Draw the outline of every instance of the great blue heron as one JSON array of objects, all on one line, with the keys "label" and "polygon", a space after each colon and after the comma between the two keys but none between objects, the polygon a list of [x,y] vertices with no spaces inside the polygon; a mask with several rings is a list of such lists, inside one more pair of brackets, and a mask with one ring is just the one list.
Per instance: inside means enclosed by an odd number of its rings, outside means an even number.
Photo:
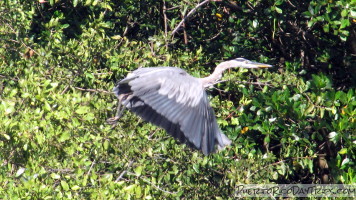
[{"label": "great blue heron", "polygon": [[[182,69],[174,67],[158,67],[140,68],[134,71],[121,81],[119,81],[113,91],[119,100],[119,104],[116,116],[107,121],[112,124],[117,122],[125,107],[137,114],[145,120],[163,128],[171,135],[183,143],[200,150],[206,155],[215,151],[215,144],[219,150],[231,144],[231,140],[220,131],[213,110],[209,104],[205,88],[217,83],[226,69],[239,67],[246,68],[262,68],[271,67],[271,65],[261,63],[253,62],[243,58],[237,58],[219,64],[210,76],[203,78],[197,78],[190,75]],[[120,108],[122,104],[124,107]]]}]

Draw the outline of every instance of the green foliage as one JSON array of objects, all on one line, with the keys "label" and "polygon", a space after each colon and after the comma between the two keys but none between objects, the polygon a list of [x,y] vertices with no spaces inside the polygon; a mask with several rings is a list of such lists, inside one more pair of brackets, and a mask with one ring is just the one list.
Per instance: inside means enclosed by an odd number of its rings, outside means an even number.
[{"label": "green foliage", "polygon": [[[175,198],[198,199],[202,198],[233,199],[239,183],[340,183],[349,184],[355,182],[355,115],[356,109],[355,88],[348,83],[355,83],[351,70],[351,48],[353,29],[355,22],[354,1],[258,1],[234,1],[212,2],[197,10],[186,23],[185,32],[181,29],[171,38],[170,33],[190,10],[195,7],[198,1],[147,1],[49,0],[46,4],[38,1],[0,1],[0,10],[0,92],[0,199],[142,199]],[[220,152],[207,156],[179,144],[162,130],[143,121],[127,111],[116,128],[111,128],[105,120],[113,116],[117,102],[111,92],[114,82],[140,66],[177,66],[185,69],[195,76],[204,76],[210,73],[215,63],[233,57],[244,57],[275,64],[274,70],[249,70],[243,69],[226,73],[223,82],[216,86],[223,90],[208,90],[221,130],[233,140],[233,145]]]}]

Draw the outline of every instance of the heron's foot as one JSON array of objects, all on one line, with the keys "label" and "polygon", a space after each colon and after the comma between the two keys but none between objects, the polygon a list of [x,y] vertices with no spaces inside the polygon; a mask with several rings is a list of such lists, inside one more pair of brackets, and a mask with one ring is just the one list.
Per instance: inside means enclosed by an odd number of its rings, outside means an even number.
[{"label": "heron's foot", "polygon": [[120,116],[116,116],[108,119],[107,120],[106,122],[111,125],[112,125],[112,129],[113,128],[117,125],[118,121],[120,118]]}]

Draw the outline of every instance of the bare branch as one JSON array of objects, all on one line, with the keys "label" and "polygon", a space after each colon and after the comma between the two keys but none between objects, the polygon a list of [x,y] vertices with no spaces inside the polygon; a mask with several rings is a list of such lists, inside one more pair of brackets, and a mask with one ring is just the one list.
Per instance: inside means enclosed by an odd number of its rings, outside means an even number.
[{"label": "bare branch", "polygon": [[243,11],[242,7],[238,6],[236,2],[229,0],[227,1],[223,1],[224,4],[230,8],[236,11]]},{"label": "bare branch", "polygon": [[88,89],[77,87],[73,87],[76,89],[81,91],[92,92],[104,93],[108,94],[112,94],[113,93],[105,90],[99,89]]},{"label": "bare branch", "polygon": [[14,81],[18,81],[20,79],[16,78],[11,78],[11,77],[6,75],[0,74],[0,78],[5,79],[9,79]]},{"label": "bare branch", "polygon": [[[122,171],[121,173],[115,181],[115,183],[119,181],[127,172],[127,170]],[[133,161],[131,160],[128,165],[127,169],[131,168],[131,167],[133,163]]]},{"label": "bare branch", "polygon": [[273,86],[273,85],[269,83],[259,82],[254,82],[240,81],[236,81],[236,83],[244,84],[257,85],[262,85]]},{"label": "bare branch", "polygon": [[177,192],[172,192],[161,189],[158,185],[156,185],[147,179],[136,175],[135,173],[128,172],[129,175],[133,175],[139,178],[145,182],[149,184],[155,188],[163,192],[170,194],[177,194]]},{"label": "bare branch", "polygon": [[222,33],[222,29],[220,29],[218,33],[212,37],[207,39],[203,40],[203,42],[210,42],[215,39]]},{"label": "bare branch", "polygon": [[196,12],[197,9],[207,3],[211,1],[212,0],[204,0],[204,1],[196,5],[195,8],[192,9],[183,19],[176,27],[172,32],[171,35],[174,35],[178,30],[190,16],[191,15]]},{"label": "bare branch", "polygon": [[64,90],[59,94],[63,95],[69,88],[69,85],[67,85]]},{"label": "bare branch", "polygon": [[[240,81],[236,81],[234,82],[239,84],[254,85],[262,85],[273,86],[272,84],[264,82],[254,82]],[[229,81],[233,81],[231,80],[220,80],[215,82],[214,82],[212,86],[217,84],[220,83],[226,82]]]},{"label": "bare branch", "polygon": [[86,175],[88,176],[90,173],[94,164],[95,164],[95,160],[94,160],[91,165]]},{"label": "bare branch", "polygon": [[164,19],[164,34],[166,38],[168,34],[167,35],[168,29],[167,21],[168,19],[166,13],[167,8],[166,7],[166,1],[164,0],[163,2],[163,6],[162,10]]},{"label": "bare branch", "polygon": [[278,165],[282,163],[286,163],[287,161],[294,160],[307,159],[311,160],[317,157],[318,156],[314,155],[313,156],[297,157],[289,158],[275,162],[265,166],[260,169],[257,170],[251,173],[247,178],[248,179],[254,175],[255,174],[259,172],[268,168],[269,167]]},{"label": "bare branch", "polygon": [[173,10],[181,7],[179,6],[173,6],[175,7],[167,8],[165,9],[168,11]]}]

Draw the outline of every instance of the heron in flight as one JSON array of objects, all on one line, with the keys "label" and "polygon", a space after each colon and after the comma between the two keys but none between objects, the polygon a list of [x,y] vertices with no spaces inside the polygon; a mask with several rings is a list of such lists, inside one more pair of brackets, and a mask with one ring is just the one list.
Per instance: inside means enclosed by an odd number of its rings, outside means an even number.
[{"label": "heron in flight", "polygon": [[140,68],[132,72],[125,78],[117,83],[113,91],[119,100],[116,116],[107,121],[111,124],[116,124],[122,113],[125,107],[138,115],[145,120],[157,126],[164,128],[168,133],[181,142],[202,151],[206,155],[221,149],[231,144],[231,140],[225,135],[221,131],[218,126],[213,109],[209,104],[205,88],[213,85],[217,83],[226,69],[235,68],[264,68],[271,67],[271,65],[255,62],[242,58],[238,58],[218,64],[211,76],[203,78],[197,78],[190,75],[182,69],[174,67],[158,67]]}]

